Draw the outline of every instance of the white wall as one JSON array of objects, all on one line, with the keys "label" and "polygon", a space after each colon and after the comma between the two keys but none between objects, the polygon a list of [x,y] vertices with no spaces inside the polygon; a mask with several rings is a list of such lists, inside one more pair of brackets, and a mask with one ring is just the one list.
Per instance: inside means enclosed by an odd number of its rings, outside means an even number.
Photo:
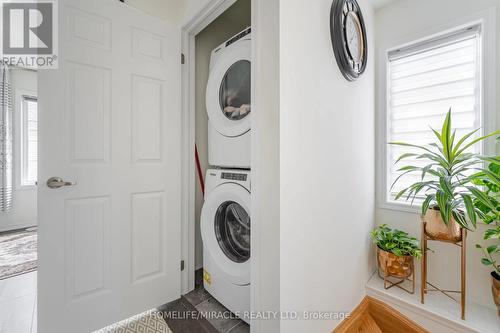
[{"label": "white wall", "polygon": [[[208,167],[208,117],[206,112],[205,95],[207,82],[209,74],[209,64],[211,51],[229,38],[238,33],[251,24],[250,19],[251,13],[250,4],[251,0],[239,0],[234,4],[195,37],[195,47],[196,53],[195,58],[195,94],[196,98],[195,113],[195,141],[198,149],[201,167],[204,174]],[[195,200],[195,269],[201,268],[203,263],[201,235],[200,232],[200,215],[203,202],[203,196],[198,177],[196,177]]]},{"label": "white wall", "polygon": [[11,81],[13,89],[13,116],[14,114],[13,133],[14,144],[13,149],[13,205],[11,211],[4,213],[0,213],[0,231],[10,230],[37,225],[37,215],[36,211],[37,199],[35,187],[23,188],[20,187],[20,170],[21,166],[20,151],[21,135],[20,131],[21,127],[20,121],[21,105],[21,96],[24,94],[37,95],[37,76],[36,72],[22,69],[11,69]]},{"label": "white wall", "polygon": [[[376,43],[378,47],[406,41],[410,41],[418,36],[424,38],[426,33],[433,33],[441,27],[445,28],[457,22],[475,18],[478,12],[486,11],[500,18],[500,0],[495,0],[400,0],[376,12]],[[468,300],[493,307],[491,296],[489,270],[480,264],[480,252],[474,248],[475,243],[481,241],[484,226],[480,226],[477,232],[469,234],[467,256]],[[432,249],[436,252],[429,255],[429,279],[444,288],[451,289],[459,289],[459,252],[456,248],[441,244],[431,243]],[[393,227],[407,231],[418,237],[420,233],[420,218],[418,214],[376,208],[376,223],[381,224],[386,223]],[[500,98],[497,98],[496,105],[490,106],[490,112],[497,113],[496,128],[500,128]],[[496,23],[496,32],[496,54],[500,54],[500,24]],[[496,75],[496,81],[500,83],[500,69],[498,61],[496,68],[487,68],[486,71],[493,71]],[[384,93],[384,87],[379,83],[377,97]],[[500,84],[492,93],[500,97]],[[379,71],[377,65],[377,78],[385,75]],[[377,58],[381,56],[377,49]],[[378,64],[380,59],[376,59]],[[377,113],[381,113],[380,108]]]},{"label": "white wall", "polygon": [[[359,0],[365,20],[368,38],[368,65],[362,77],[355,82],[348,82],[342,76],[336,63],[331,43],[329,25],[330,0],[303,1],[299,0],[282,0],[280,8],[280,202],[281,262],[280,294],[282,310],[307,311],[350,311],[365,297],[365,284],[371,275],[373,254],[369,234],[374,224],[374,28],[374,15],[372,5],[366,0]],[[339,322],[331,320],[309,320],[299,321],[281,320],[281,332],[330,332]]]}]

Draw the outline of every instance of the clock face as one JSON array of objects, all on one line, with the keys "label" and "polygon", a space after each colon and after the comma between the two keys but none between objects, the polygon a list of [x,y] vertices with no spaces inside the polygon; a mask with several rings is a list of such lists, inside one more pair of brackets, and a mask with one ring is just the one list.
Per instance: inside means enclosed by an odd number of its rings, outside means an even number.
[{"label": "clock face", "polygon": [[362,14],[359,6],[355,0],[333,0],[330,15],[330,28],[332,43],[336,60],[341,72],[347,80],[352,81],[356,80],[364,71],[366,67],[367,53],[366,34]]},{"label": "clock face", "polygon": [[349,52],[351,58],[353,62],[356,67],[360,64],[363,54],[363,40],[361,27],[359,19],[355,12],[349,11],[345,21],[345,31],[347,48]]}]

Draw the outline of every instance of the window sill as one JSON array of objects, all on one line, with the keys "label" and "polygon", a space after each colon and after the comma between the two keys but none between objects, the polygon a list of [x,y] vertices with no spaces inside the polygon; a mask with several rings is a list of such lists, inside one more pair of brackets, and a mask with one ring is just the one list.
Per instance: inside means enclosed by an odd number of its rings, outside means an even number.
[{"label": "window sill", "polygon": [[412,205],[401,202],[402,203],[394,202],[382,202],[377,205],[381,209],[391,210],[395,211],[411,213],[420,215],[421,211],[421,206],[419,205]]},{"label": "window sill", "polygon": [[425,305],[420,303],[420,287],[418,284],[414,294],[410,294],[398,288],[384,289],[382,280],[375,273],[366,285],[367,296],[368,295],[381,300],[395,307],[416,322],[433,332],[438,330],[431,328],[439,326],[439,331],[454,332],[468,332],[493,333],[498,332],[498,327],[500,327],[500,320],[495,309],[471,302],[467,302],[466,307],[466,320],[460,320],[460,305],[440,293],[427,293]]},{"label": "window sill", "polygon": [[16,190],[20,191],[24,191],[35,190],[37,189],[37,185],[18,185],[17,187],[16,185]]}]

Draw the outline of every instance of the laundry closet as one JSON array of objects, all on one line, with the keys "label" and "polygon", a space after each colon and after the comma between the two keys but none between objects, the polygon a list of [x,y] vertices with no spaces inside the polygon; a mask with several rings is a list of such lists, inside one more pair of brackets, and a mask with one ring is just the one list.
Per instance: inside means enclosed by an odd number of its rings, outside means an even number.
[{"label": "laundry closet", "polygon": [[251,75],[251,0],[238,0],[211,23],[195,37],[195,117],[196,169],[195,198],[195,267],[197,288],[202,288],[225,307],[247,322],[249,318],[244,318],[243,313],[250,311],[250,187],[251,180],[250,161],[250,125],[252,112],[250,99]]}]

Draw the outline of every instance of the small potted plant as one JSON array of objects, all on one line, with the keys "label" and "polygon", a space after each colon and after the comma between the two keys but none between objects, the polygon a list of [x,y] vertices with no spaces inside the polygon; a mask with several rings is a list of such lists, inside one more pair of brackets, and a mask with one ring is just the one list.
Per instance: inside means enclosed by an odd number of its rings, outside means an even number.
[{"label": "small potted plant", "polygon": [[[420,259],[422,255],[419,243],[417,239],[408,235],[408,233],[395,229],[390,228],[384,224],[375,229],[371,233],[372,242],[377,245],[377,251],[378,273],[380,277],[384,279],[384,286],[387,290],[394,285],[399,285],[403,280],[408,279],[414,274],[414,258]],[[387,278],[391,276],[401,279],[401,281],[387,286]],[[412,278],[413,285],[412,294],[414,291],[414,278]]]},{"label": "small potted plant", "polygon": [[[481,246],[480,244],[476,244],[476,248],[483,250],[483,258],[480,259],[482,263],[487,266],[490,266],[494,269],[491,273],[492,289],[492,294],[494,302],[497,307],[499,317],[500,315],[500,264],[497,260],[498,253],[500,253],[500,246],[496,244],[485,247]],[[494,228],[488,229],[484,234],[484,239],[496,239],[496,240],[500,239],[500,225],[498,225]]]},{"label": "small potted plant", "polygon": [[484,162],[491,159],[468,151],[475,144],[491,136],[499,135],[500,131],[496,131],[487,135],[472,139],[478,130],[473,131],[460,138],[456,138],[456,130],[452,130],[451,123],[451,108],[447,114],[440,132],[432,129],[438,141],[427,145],[419,145],[401,142],[393,142],[389,144],[407,147],[413,150],[402,155],[397,159],[396,164],[404,159],[412,158],[416,161],[429,161],[425,166],[406,165],[398,170],[402,172],[394,182],[392,186],[402,177],[410,173],[420,173],[420,181],[414,183],[398,192],[395,197],[396,201],[403,198],[414,201],[417,196],[423,198],[421,212],[425,227],[426,234],[434,239],[453,242],[461,241],[461,228],[472,230],[476,227],[476,221],[482,217],[482,213],[475,207],[474,202],[478,201],[490,208],[493,204],[491,199],[480,187],[475,185],[475,181],[483,179],[487,176],[493,177],[497,183],[499,179],[496,175],[491,175],[491,171],[483,166]]},{"label": "small potted plant", "polygon": [[476,184],[481,186],[489,197],[493,204],[492,208],[479,201],[474,202],[476,209],[482,213],[482,221],[490,227],[483,233],[483,239],[496,242],[486,247],[476,243],[476,247],[484,252],[481,261],[485,266],[492,267],[491,277],[492,285],[492,296],[498,310],[498,314],[500,317],[500,264],[497,259],[500,252],[500,248],[499,244],[500,238],[500,204],[499,200],[500,192],[500,187],[492,175],[500,176],[500,159],[497,157],[495,162],[491,162],[488,167],[491,173],[484,178],[476,181]]}]

